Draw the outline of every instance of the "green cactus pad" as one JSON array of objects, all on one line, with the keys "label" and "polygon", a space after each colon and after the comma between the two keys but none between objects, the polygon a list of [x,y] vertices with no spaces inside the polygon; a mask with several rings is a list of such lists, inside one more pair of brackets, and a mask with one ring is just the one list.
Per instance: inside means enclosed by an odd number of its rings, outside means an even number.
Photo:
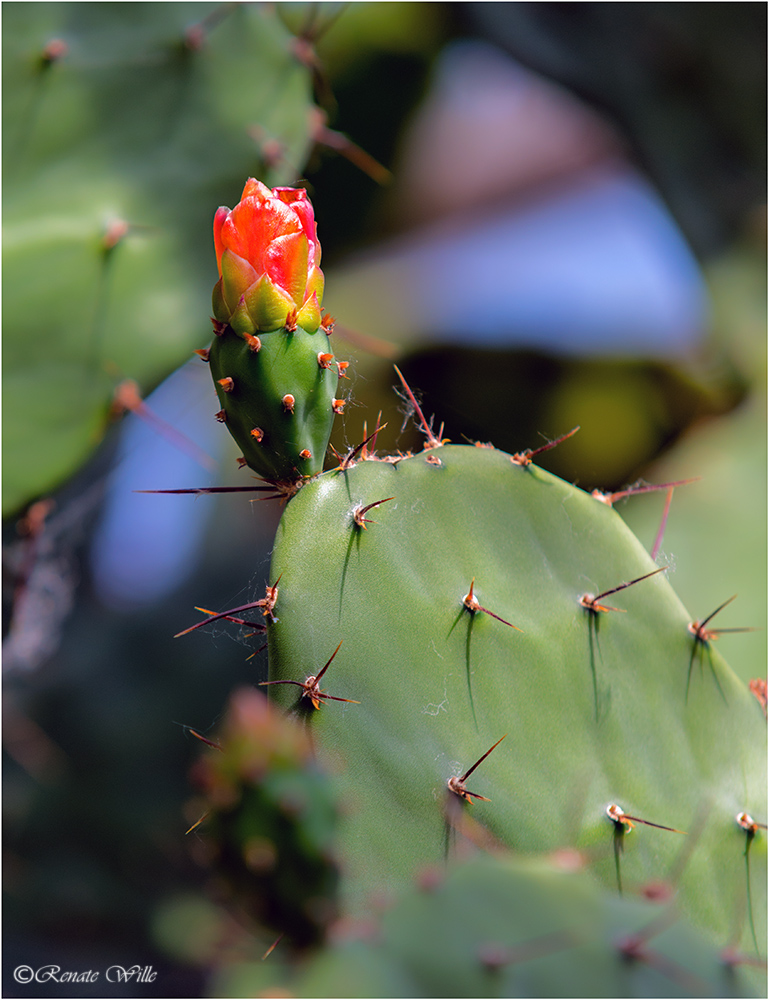
[{"label": "green cactus pad", "polygon": [[[282,583],[269,634],[271,679],[303,680],[318,671],[341,641],[342,647],[323,678],[323,691],[361,704],[326,702],[305,714],[323,754],[334,761],[347,805],[340,846],[346,859],[345,893],[354,908],[369,890],[406,881],[417,868],[450,854],[461,835],[446,824],[447,800],[473,816],[497,841],[519,852],[532,853],[570,847],[584,852],[597,879],[627,895],[664,882],[694,923],[711,931],[717,941],[751,950],[766,936],[766,856],[763,830],[750,843],[734,817],[744,809],[761,822],[766,820],[765,721],[759,704],[710,645],[698,642],[687,628],[691,619],[662,572],[596,602],[620,611],[591,610],[588,599],[658,569],[615,511],[564,481],[491,448],[445,445],[395,462],[365,461],[310,481],[289,503],[279,528],[270,575]],[[507,736],[465,781],[467,790],[491,801],[462,802],[447,789],[448,778],[463,775],[494,743]],[[628,833],[605,815],[608,804],[617,802],[626,815],[684,831],[686,835],[637,823]],[[287,685],[270,688],[284,706],[295,707],[298,689]]]},{"label": "green cactus pad", "polygon": [[323,329],[311,334],[299,327],[292,332],[284,329],[243,338],[228,327],[214,340],[208,357],[226,426],[243,451],[243,456],[250,468],[266,479],[290,483],[300,477],[314,475],[322,470],[334,416],[334,395],[338,379],[338,370]]}]

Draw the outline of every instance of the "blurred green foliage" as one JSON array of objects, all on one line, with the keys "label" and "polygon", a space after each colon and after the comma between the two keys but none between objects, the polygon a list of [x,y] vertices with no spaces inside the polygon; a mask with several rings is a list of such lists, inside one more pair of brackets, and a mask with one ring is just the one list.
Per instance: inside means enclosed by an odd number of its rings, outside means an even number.
[{"label": "blurred green foliage", "polygon": [[246,177],[256,174],[270,185],[290,183],[299,174],[311,147],[311,75],[292,50],[293,38],[270,8],[260,5],[198,3],[166,4],[11,3],[3,8],[4,150],[4,513],[13,512],[30,499],[57,486],[81,464],[102,436],[111,392],[120,378],[133,377],[146,389],[168,373],[209,337],[210,290],[216,278],[210,224],[217,205],[237,198]]}]

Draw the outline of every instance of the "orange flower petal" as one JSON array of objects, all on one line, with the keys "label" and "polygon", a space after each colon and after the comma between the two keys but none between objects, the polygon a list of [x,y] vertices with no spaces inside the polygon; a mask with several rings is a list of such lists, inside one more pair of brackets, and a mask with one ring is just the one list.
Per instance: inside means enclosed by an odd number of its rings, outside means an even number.
[{"label": "orange flower petal", "polygon": [[254,178],[249,178],[245,185],[241,196],[241,200],[250,197],[256,197],[262,200],[269,200],[272,195],[272,193],[268,187],[258,180]]},{"label": "orange flower petal", "polygon": [[296,232],[301,229],[300,221],[289,207],[274,199],[264,203],[251,197],[240,202],[232,211],[222,227],[221,234],[224,245],[240,256],[249,261],[259,274],[264,272],[263,255],[265,250],[276,237],[287,233]]},{"label": "orange flower petal", "polygon": [[221,275],[221,259],[224,248],[221,237],[221,230],[223,225],[229,214],[229,208],[222,206],[217,209],[215,214],[213,228],[214,239],[216,258],[220,277]]},{"label": "orange flower petal", "polygon": [[317,225],[314,218],[314,212],[311,204],[308,199],[304,198],[293,203],[291,207],[300,221],[310,247],[310,263],[319,266],[321,257],[321,251],[320,244],[317,237]]},{"label": "orange flower petal", "polygon": [[313,208],[305,190],[300,188],[269,188],[255,178],[248,178],[241,199],[234,209],[220,208],[214,217],[214,242],[220,278],[214,297],[214,312],[218,321],[223,322],[238,314],[237,325],[248,333],[253,323],[259,330],[273,329],[285,323],[284,306],[289,313],[301,311],[303,326],[318,328],[324,279],[319,266],[321,254]]},{"label": "orange flower petal", "polygon": [[298,202],[305,202],[309,204],[305,188],[275,187],[271,192],[274,197],[288,205],[294,205]]},{"label": "orange flower petal", "polygon": [[283,289],[291,298],[297,307],[301,305],[305,297],[308,261],[308,244],[303,232],[278,236],[267,248],[264,254],[264,269],[274,283]]}]

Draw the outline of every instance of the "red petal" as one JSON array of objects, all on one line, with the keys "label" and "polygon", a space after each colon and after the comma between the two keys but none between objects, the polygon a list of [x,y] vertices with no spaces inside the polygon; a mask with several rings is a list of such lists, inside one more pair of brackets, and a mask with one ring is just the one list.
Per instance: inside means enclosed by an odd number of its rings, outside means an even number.
[{"label": "red petal", "polygon": [[261,182],[254,178],[249,178],[247,181],[240,199],[242,200],[248,197],[256,197],[261,200],[268,200],[271,196],[271,191]]},{"label": "red petal", "polygon": [[311,204],[308,200],[304,199],[296,202],[291,206],[301,223],[304,232],[311,248],[310,259],[310,264],[320,265],[321,251],[320,244],[317,237],[317,225],[314,218],[314,211]]},{"label": "red petal", "polygon": [[238,204],[229,215],[222,227],[221,236],[224,245],[240,256],[248,260],[260,274],[264,272],[263,258],[266,249],[278,237],[284,234],[300,231],[301,225],[292,209],[275,199],[265,202],[249,197]]},{"label": "red petal", "polygon": [[308,244],[303,232],[280,235],[271,243],[264,256],[264,268],[276,285],[285,290],[297,306],[303,304],[307,279],[308,257]]},{"label": "red petal", "polygon": [[214,217],[213,230],[216,258],[220,276],[221,276],[221,259],[224,248],[221,236],[221,230],[230,210],[226,207],[222,206],[217,209]]},{"label": "red petal", "polygon": [[283,202],[290,206],[299,218],[311,249],[311,262],[319,266],[320,260],[320,246],[317,236],[317,227],[314,217],[314,210],[305,190],[300,188],[275,188],[272,193]]},{"label": "red petal", "polygon": [[324,285],[325,279],[322,271],[316,267],[310,267],[308,274],[306,290],[306,298],[310,298],[313,293],[317,296],[318,305],[322,302],[324,290]]},{"label": "red petal", "polygon": [[281,187],[272,188],[272,195],[288,205],[293,205],[304,200],[309,206],[306,190],[302,188]]}]

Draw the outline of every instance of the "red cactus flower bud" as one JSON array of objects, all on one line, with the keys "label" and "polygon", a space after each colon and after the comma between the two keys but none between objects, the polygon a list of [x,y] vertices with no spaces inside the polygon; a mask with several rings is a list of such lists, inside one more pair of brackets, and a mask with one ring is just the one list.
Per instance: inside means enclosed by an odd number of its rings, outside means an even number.
[{"label": "red cactus flower bud", "polygon": [[258,331],[276,330],[286,325],[287,317],[310,333],[317,330],[321,321],[320,307],[325,279],[319,266],[321,255],[312,206],[304,189],[282,188],[270,189],[252,177],[246,184],[240,201],[232,211],[222,206],[216,212],[214,222],[214,242],[220,278],[213,292],[213,310],[217,320],[228,323],[238,334],[252,336]]}]

